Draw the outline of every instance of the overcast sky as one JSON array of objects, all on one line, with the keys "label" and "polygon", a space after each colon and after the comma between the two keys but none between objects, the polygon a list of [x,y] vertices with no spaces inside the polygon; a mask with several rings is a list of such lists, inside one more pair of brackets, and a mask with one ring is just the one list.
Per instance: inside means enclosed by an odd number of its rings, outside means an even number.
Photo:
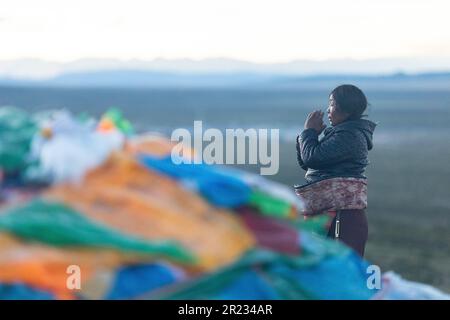
[{"label": "overcast sky", "polygon": [[0,0],[0,60],[27,58],[37,58],[62,62],[85,58],[151,59],[158,58],[188,58],[197,59],[217,57],[233,58],[257,62],[285,62],[297,59],[311,59],[315,60],[345,58],[362,59],[390,57],[450,57],[450,0],[316,0],[312,1],[264,0],[172,0],[150,1],[128,0],[124,1],[82,0],[71,1],[59,0]]}]

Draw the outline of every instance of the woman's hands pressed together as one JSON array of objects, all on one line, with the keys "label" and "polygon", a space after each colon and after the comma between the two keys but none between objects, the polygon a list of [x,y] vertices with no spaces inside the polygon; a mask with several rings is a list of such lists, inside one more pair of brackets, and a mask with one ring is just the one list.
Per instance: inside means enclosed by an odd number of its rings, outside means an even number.
[{"label": "woman's hands pressed together", "polygon": [[324,112],[320,111],[319,109],[308,114],[307,118],[305,122],[304,128],[307,129],[311,128],[316,130],[319,135],[326,127],[326,126],[323,120]]}]

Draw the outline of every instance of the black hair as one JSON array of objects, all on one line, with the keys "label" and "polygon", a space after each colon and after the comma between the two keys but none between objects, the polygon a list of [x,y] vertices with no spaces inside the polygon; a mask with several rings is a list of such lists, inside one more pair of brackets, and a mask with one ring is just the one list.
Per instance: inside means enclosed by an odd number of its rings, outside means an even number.
[{"label": "black hair", "polygon": [[363,92],[357,87],[353,85],[347,84],[336,87],[330,94],[335,101],[338,108],[349,115],[348,120],[357,120],[367,115],[363,115],[364,111],[367,109],[368,103],[367,99]]}]

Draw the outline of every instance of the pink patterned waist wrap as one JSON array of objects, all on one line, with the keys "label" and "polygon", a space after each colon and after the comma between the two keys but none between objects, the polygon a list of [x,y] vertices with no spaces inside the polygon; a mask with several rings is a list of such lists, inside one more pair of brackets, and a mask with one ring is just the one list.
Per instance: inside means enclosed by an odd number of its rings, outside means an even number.
[{"label": "pink patterned waist wrap", "polygon": [[294,187],[296,194],[301,198],[304,203],[304,208],[301,212],[305,215],[314,215],[322,213],[326,211],[350,209],[363,209],[367,208],[367,179],[350,177],[337,177],[318,181],[306,185]]}]

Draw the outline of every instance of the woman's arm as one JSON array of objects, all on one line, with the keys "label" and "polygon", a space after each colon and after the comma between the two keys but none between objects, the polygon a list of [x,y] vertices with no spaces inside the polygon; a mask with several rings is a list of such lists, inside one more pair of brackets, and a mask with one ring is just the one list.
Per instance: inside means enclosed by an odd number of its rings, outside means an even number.
[{"label": "woman's arm", "polygon": [[300,135],[297,135],[296,142],[297,160],[298,163],[303,170],[308,170],[308,167],[304,164],[302,159],[301,156],[300,142],[299,141]]},{"label": "woman's arm", "polygon": [[344,130],[340,130],[333,133],[329,137],[319,142],[317,131],[313,129],[306,129],[300,134],[299,138],[300,156],[304,165],[310,168],[317,169],[323,168],[325,166],[347,160],[352,157],[353,152],[356,148],[355,143],[358,143],[358,139],[354,139],[357,137],[352,132]]},{"label": "woman's arm", "polygon": [[[319,109],[308,114],[307,118],[304,125],[305,131],[309,129],[310,130],[312,130],[317,133],[317,137],[326,127],[326,126],[323,121],[324,112],[320,111]],[[305,170],[308,170],[308,166],[306,165],[304,160],[302,158],[302,153],[300,145],[300,140],[299,142],[300,135],[298,135],[296,139],[297,160],[301,168]]]}]

